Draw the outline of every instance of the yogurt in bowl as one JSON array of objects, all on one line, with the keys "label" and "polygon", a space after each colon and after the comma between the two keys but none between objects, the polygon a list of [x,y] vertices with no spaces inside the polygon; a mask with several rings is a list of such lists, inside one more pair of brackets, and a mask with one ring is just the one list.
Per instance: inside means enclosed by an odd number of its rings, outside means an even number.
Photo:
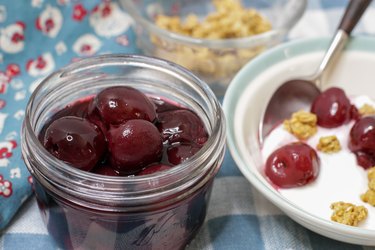
[{"label": "yogurt in bowl", "polygon": [[[228,145],[231,153],[239,168],[247,179],[267,198],[298,223],[322,235],[338,240],[350,243],[366,245],[375,245],[375,229],[370,215],[375,214],[375,208],[361,201],[360,195],[367,191],[367,182],[366,171],[357,165],[355,157],[347,148],[348,136],[340,136],[348,133],[353,123],[349,123],[340,128],[341,132],[334,132],[341,140],[342,149],[338,154],[326,155],[318,152],[322,162],[319,175],[315,181],[308,185],[289,189],[276,188],[268,179],[264,173],[266,157],[275,149],[281,145],[296,139],[281,128],[275,129],[269,136],[264,145],[259,142],[259,126],[262,115],[272,94],[282,83],[291,78],[311,74],[317,67],[329,42],[329,39],[320,38],[291,42],[280,46],[265,53],[246,65],[237,75],[232,82],[224,98],[224,111],[227,117],[228,133]],[[374,99],[375,95],[372,91],[372,83],[375,78],[375,72],[371,69],[375,62],[375,49],[371,46],[375,41],[371,38],[358,37],[351,40],[337,64],[324,78],[325,88],[336,86],[342,88],[356,105],[361,105],[365,94],[370,101]],[[330,220],[331,213],[330,204],[337,201],[343,201],[366,206],[369,216],[365,222],[356,227],[339,224]],[[324,130],[318,130],[318,134],[306,142],[315,148],[320,135],[328,132]]]}]

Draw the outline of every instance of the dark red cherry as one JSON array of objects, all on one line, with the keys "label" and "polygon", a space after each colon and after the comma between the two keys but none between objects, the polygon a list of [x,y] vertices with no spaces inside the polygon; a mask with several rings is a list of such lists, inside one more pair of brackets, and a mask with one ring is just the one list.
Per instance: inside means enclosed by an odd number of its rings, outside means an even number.
[{"label": "dark red cherry", "polygon": [[90,100],[87,105],[87,113],[86,115],[88,120],[93,123],[95,124],[102,130],[103,134],[106,134],[109,126],[107,128],[107,125],[102,119],[98,109],[95,104],[95,100],[94,98]]},{"label": "dark red cherry", "polygon": [[46,130],[43,142],[45,148],[53,155],[59,159],[75,167],[86,171],[90,171],[100,159],[106,150],[106,145],[105,138],[101,131],[97,126],[86,119],[72,116],[68,116],[66,117],[62,117],[52,122]]},{"label": "dark red cherry", "polygon": [[317,120],[318,125],[324,127],[328,128],[332,128],[340,126],[348,122],[352,118],[351,116],[353,111],[352,106],[344,91],[341,88],[333,87],[326,90],[316,97],[313,103],[311,108],[311,112],[316,114],[318,119]]},{"label": "dark red cherry", "polygon": [[86,98],[75,102],[66,106],[66,107],[55,114],[53,118],[56,119],[67,116],[74,116],[83,118],[87,118],[88,114],[88,106],[92,99],[92,97],[88,98]]},{"label": "dark red cherry", "polygon": [[320,167],[320,161],[315,150],[305,143],[299,142],[288,144],[274,151],[268,158],[266,162],[265,171],[266,176],[276,185],[282,188],[290,188],[305,185],[315,179],[318,175]]},{"label": "dark red cherry", "polygon": [[357,160],[357,164],[365,169],[367,169],[375,166],[375,152],[369,152],[358,151],[354,152],[355,155]]},{"label": "dark red cherry", "polygon": [[351,105],[351,108],[350,113],[351,119],[355,120],[356,121],[360,119],[361,118],[361,114],[360,114],[358,109],[357,109],[355,105]]},{"label": "dark red cherry", "polygon": [[350,131],[349,148],[352,151],[374,151],[375,153],[375,117],[373,116],[366,116],[356,121]]},{"label": "dark red cherry", "polygon": [[43,142],[45,133],[45,131],[52,122],[62,117],[71,116],[73,116],[83,118],[87,118],[87,112],[89,100],[91,98],[85,98],[77,101],[67,105],[67,106],[55,113],[48,122],[44,125],[40,134],[39,135],[39,139],[42,143]]},{"label": "dark red cherry", "polygon": [[119,86],[104,89],[95,97],[94,102],[95,107],[100,115],[102,119],[105,123],[114,125],[118,125],[128,120],[135,119],[141,119],[146,120],[152,122],[156,119],[156,113],[154,104],[150,101],[148,97],[138,90],[131,87]]},{"label": "dark red cherry", "polygon": [[140,172],[137,175],[139,176],[152,174],[158,172],[164,171],[172,168],[172,166],[158,163],[159,164],[154,164],[150,165],[145,168]]},{"label": "dark red cherry", "polygon": [[120,175],[119,171],[116,170],[109,166],[98,166],[93,169],[93,173],[100,174],[100,175],[113,176],[120,176]]},{"label": "dark red cherry", "polygon": [[159,162],[162,156],[163,146],[162,138],[157,128],[149,121],[136,119],[138,120],[130,120],[116,127],[111,127],[108,133],[109,149],[111,156],[111,162],[113,167],[123,173],[133,173],[142,169],[143,167],[155,162]]},{"label": "dark red cherry", "polygon": [[189,143],[176,143],[178,144],[174,144],[167,149],[168,160],[171,164],[176,165],[177,165],[187,160],[197,153],[199,151],[200,147],[200,146],[195,144]]},{"label": "dark red cherry", "polygon": [[375,160],[375,116],[367,116],[362,118],[361,118],[355,123],[351,129],[350,133],[349,144],[349,149],[356,154],[357,162],[361,167],[368,168],[374,166]]},{"label": "dark red cherry", "polygon": [[189,110],[177,110],[173,111],[169,111],[158,114],[159,121],[158,126],[159,130],[162,134],[164,141],[168,140],[169,143],[180,142],[194,142],[201,145],[207,141],[208,136],[206,131],[204,125],[201,120],[196,114]]}]

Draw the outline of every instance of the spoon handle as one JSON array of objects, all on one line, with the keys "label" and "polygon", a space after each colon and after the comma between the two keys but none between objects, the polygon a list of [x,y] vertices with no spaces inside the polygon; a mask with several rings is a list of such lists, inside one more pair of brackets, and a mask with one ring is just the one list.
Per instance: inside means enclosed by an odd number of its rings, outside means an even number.
[{"label": "spoon handle", "polygon": [[344,30],[349,36],[352,31],[365,11],[372,0],[351,0],[349,4],[338,28],[339,29]]},{"label": "spoon handle", "polygon": [[312,81],[314,81],[318,88],[322,89],[322,80],[323,74],[334,59],[343,49],[346,44],[351,32],[354,28],[372,0],[351,0],[346,9],[339,26],[334,37],[319,66],[318,69],[312,78]]}]

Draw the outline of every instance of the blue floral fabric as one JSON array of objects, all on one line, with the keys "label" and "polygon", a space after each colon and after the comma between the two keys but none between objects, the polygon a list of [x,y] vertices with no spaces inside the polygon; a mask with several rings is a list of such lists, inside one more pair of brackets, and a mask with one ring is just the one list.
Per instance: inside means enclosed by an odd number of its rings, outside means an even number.
[{"label": "blue floral fabric", "polygon": [[21,158],[20,137],[21,125],[24,117],[26,104],[32,92],[43,77],[55,70],[75,60],[96,54],[120,52],[119,53],[139,53],[134,43],[135,36],[131,28],[131,19],[128,14],[121,10],[118,3],[107,1],[80,1],[58,0],[6,1],[2,0],[0,4],[0,229],[4,228],[15,213],[32,192],[30,182],[32,181],[30,175]]}]

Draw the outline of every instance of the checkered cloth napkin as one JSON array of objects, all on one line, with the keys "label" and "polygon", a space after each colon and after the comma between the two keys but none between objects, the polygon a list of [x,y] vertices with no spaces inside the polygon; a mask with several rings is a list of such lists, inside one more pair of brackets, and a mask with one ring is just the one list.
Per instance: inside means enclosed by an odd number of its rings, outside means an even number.
[{"label": "checkered cloth napkin", "polygon": [[[78,58],[103,53],[117,52],[130,53],[139,53],[135,43],[135,36],[130,26],[131,18],[119,8],[117,3],[108,1],[40,0],[30,1],[0,1],[0,231],[0,249],[9,250],[57,249],[47,232],[40,215],[32,193],[29,174],[21,159],[20,144],[20,130],[26,104],[30,94],[44,75]],[[203,227],[187,249],[223,249],[227,250],[254,249],[373,249],[373,248],[347,244],[332,240],[312,232],[295,223],[258,193],[240,173],[228,152],[224,163],[215,181],[206,221]],[[289,39],[332,35],[338,23],[348,0],[309,0],[306,13],[289,35]],[[375,6],[369,9],[356,29],[354,34],[375,34]]]}]

